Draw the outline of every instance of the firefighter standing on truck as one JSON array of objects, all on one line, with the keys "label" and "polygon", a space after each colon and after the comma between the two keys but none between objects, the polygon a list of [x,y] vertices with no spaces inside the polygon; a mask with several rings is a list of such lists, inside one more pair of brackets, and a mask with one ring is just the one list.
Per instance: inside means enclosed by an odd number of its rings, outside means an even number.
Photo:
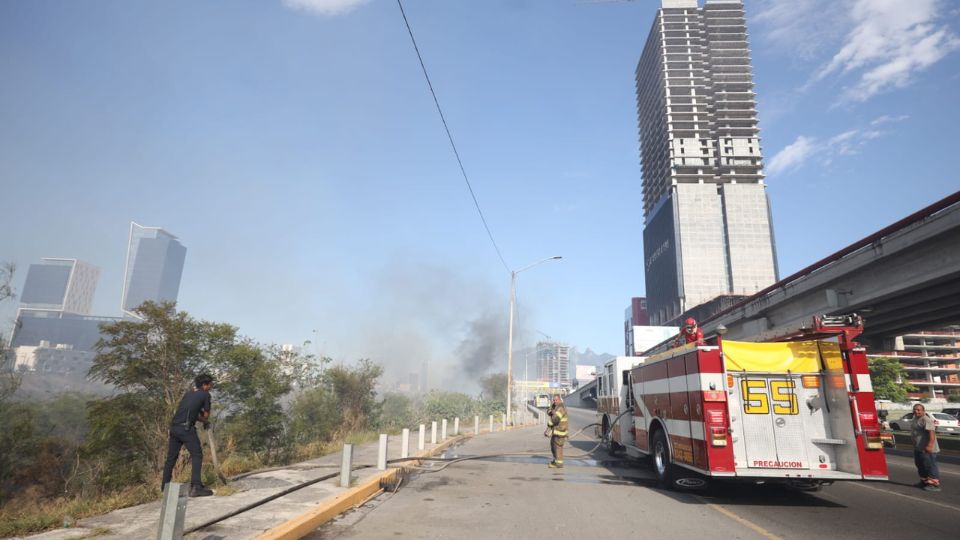
[{"label": "firefighter standing on truck", "polygon": [[559,394],[553,394],[553,403],[548,411],[547,434],[549,434],[551,439],[551,450],[553,457],[553,461],[547,465],[551,468],[563,468],[563,449],[568,433],[568,417],[566,409]]},{"label": "firefighter standing on truck", "polygon": [[697,321],[693,318],[688,318],[675,339],[674,346],[677,347],[691,343],[695,343],[698,345],[704,345],[704,338],[702,329],[699,328]]}]

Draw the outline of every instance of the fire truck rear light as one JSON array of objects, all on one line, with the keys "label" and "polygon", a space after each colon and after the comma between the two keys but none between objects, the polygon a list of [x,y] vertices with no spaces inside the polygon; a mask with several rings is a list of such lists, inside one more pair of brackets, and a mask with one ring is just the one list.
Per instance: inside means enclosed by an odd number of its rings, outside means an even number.
[{"label": "fire truck rear light", "polygon": [[726,401],[726,396],[725,392],[721,391],[703,391],[703,400],[706,402],[722,402]]},{"label": "fire truck rear light", "polygon": [[866,449],[871,450],[883,450],[883,443],[880,431],[870,430],[865,430],[864,433],[865,445]]},{"label": "fire truck rear light", "polygon": [[717,447],[723,447],[727,446],[727,431],[725,427],[710,427],[711,437],[711,442],[712,446]]},{"label": "fire truck rear light", "polygon": [[706,415],[706,419],[709,424],[720,425],[724,425],[725,421],[724,410],[708,410]]},{"label": "fire truck rear light", "polygon": [[734,387],[734,379],[733,375],[729,374],[727,376],[727,385],[730,389]]},{"label": "fire truck rear light", "polygon": [[802,386],[805,388],[820,388],[820,377],[813,375],[803,375],[802,378]]}]

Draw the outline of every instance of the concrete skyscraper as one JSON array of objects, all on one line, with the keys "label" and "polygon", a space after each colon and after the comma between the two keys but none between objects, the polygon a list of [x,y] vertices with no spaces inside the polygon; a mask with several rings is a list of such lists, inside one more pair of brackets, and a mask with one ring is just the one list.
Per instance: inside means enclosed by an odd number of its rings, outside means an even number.
[{"label": "concrete skyscraper", "polygon": [[122,297],[122,309],[125,315],[135,317],[134,310],[145,301],[161,302],[177,300],[185,257],[186,249],[175,236],[157,227],[145,227],[131,221]]},{"label": "concrete skyscraper", "polygon": [[750,59],[742,0],[707,0],[702,8],[696,0],[662,0],[635,73],[643,176],[644,250],[647,308],[652,326],[670,324],[688,309],[722,295],[749,295],[775,282],[778,274],[768,201],[766,194]]},{"label": "concrete skyscraper", "polygon": [[564,387],[569,387],[570,383],[569,362],[569,346],[558,342],[546,341],[542,341],[537,344],[536,350],[538,363],[540,370],[540,380],[557,384]]}]

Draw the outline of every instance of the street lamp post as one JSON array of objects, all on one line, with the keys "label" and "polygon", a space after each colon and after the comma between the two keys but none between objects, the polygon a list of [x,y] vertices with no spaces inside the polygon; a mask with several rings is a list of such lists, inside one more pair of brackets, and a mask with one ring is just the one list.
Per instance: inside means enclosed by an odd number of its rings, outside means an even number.
[{"label": "street lamp post", "polygon": [[562,258],[561,256],[553,256],[538,261],[528,265],[518,270],[511,272],[510,304],[508,338],[508,356],[507,379],[507,402],[506,410],[508,419],[512,418],[512,364],[513,348],[512,344],[513,340],[513,324],[515,307],[516,285],[516,278],[519,273],[545,262],[553,260],[558,260]]}]

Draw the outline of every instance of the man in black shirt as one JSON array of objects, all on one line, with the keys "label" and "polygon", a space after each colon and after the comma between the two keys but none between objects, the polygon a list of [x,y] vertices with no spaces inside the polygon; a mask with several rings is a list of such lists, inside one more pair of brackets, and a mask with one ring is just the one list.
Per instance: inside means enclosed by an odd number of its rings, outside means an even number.
[{"label": "man in black shirt", "polygon": [[207,374],[200,374],[195,379],[195,389],[188,391],[181,400],[172,421],[169,433],[168,452],[164,468],[162,482],[164,486],[171,481],[173,469],[179,456],[181,447],[185,445],[190,454],[192,463],[191,486],[190,497],[207,496],[214,494],[211,490],[203,486],[201,480],[202,450],[199,438],[196,432],[195,424],[199,419],[205,426],[208,424],[211,405],[211,397],[209,391],[212,385],[212,377]]}]

